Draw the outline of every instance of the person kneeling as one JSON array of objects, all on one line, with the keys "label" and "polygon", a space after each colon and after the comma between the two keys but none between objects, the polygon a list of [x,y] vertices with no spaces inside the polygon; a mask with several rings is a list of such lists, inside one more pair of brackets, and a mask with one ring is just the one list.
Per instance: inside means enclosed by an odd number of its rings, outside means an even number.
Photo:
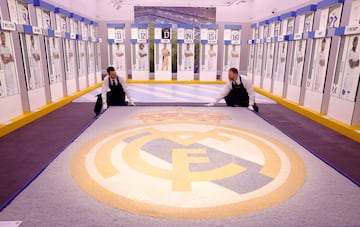
[{"label": "person kneeling", "polygon": [[115,70],[114,67],[110,66],[106,69],[108,74],[104,79],[104,81],[102,87],[102,92],[103,109],[107,109],[109,105],[110,106],[123,106],[127,105],[127,102],[125,102],[125,95],[128,98],[130,105],[135,106],[135,104],[132,100],[131,96],[126,84],[125,79],[117,75]]},{"label": "person kneeling", "polygon": [[258,107],[255,102],[255,92],[252,85],[250,80],[245,76],[239,74],[237,68],[230,68],[228,72],[228,76],[229,80],[225,86],[224,90],[210,103],[206,104],[206,106],[213,106],[224,97],[227,106],[233,106],[248,107],[250,110],[258,112]]}]

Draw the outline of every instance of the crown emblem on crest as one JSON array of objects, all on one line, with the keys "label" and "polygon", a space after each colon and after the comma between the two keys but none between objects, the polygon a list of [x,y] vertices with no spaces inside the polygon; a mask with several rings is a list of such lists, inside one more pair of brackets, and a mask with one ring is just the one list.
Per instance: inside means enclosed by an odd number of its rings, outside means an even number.
[{"label": "crown emblem on crest", "polygon": [[211,112],[188,110],[184,110],[181,108],[176,109],[150,112],[142,113],[134,116],[134,119],[141,120],[145,123],[159,122],[187,122],[218,123],[222,120],[232,119],[220,113]]}]

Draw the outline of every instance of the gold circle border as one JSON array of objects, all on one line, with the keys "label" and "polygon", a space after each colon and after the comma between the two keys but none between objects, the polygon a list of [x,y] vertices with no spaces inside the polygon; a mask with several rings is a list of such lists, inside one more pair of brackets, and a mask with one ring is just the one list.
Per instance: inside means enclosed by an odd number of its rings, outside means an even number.
[{"label": "gold circle border", "polygon": [[204,124],[204,122],[163,122],[143,124],[119,129],[103,134],[93,139],[81,147],[75,154],[71,163],[71,172],[74,179],[83,190],[98,200],[112,206],[132,213],[161,218],[174,219],[206,219],[232,217],[250,213],[268,208],[287,200],[298,191],[305,182],[306,174],[306,168],[303,161],[292,149],[273,138],[255,131],[238,127],[217,124],[205,123],[208,125],[227,127],[234,130],[245,131],[251,134],[254,134],[267,140],[279,147],[289,160],[290,168],[288,178],[283,184],[267,194],[242,202],[203,208],[187,208],[171,207],[162,205],[146,203],[129,199],[125,197],[115,194],[104,188],[91,178],[88,174],[85,165],[85,161],[86,155],[91,148],[101,141],[115,133],[141,127],[148,127],[153,125],[182,123],[189,124]]}]

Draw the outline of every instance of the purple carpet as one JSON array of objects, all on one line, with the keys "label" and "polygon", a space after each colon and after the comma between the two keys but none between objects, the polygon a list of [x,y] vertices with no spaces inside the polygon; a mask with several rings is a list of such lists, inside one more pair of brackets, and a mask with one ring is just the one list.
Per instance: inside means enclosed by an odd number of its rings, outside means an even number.
[{"label": "purple carpet", "polygon": [[260,108],[259,115],[260,116],[274,126],[286,134],[318,157],[354,182],[355,184],[360,185],[360,143],[357,142],[330,129],[278,104],[259,104]]},{"label": "purple carpet", "polygon": [[0,211],[25,187],[39,174],[45,169],[47,165],[61,153],[66,147],[70,143],[85,129],[93,122],[95,114],[93,113],[94,103],[71,103],[27,125],[11,133],[0,138]]}]

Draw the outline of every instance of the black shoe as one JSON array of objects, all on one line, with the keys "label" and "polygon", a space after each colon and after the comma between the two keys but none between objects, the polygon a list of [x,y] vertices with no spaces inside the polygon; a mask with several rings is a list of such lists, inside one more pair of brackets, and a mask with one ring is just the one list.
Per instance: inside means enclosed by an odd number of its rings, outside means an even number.
[{"label": "black shoe", "polygon": [[259,110],[259,108],[256,103],[254,103],[253,108],[255,112],[258,112]]}]

